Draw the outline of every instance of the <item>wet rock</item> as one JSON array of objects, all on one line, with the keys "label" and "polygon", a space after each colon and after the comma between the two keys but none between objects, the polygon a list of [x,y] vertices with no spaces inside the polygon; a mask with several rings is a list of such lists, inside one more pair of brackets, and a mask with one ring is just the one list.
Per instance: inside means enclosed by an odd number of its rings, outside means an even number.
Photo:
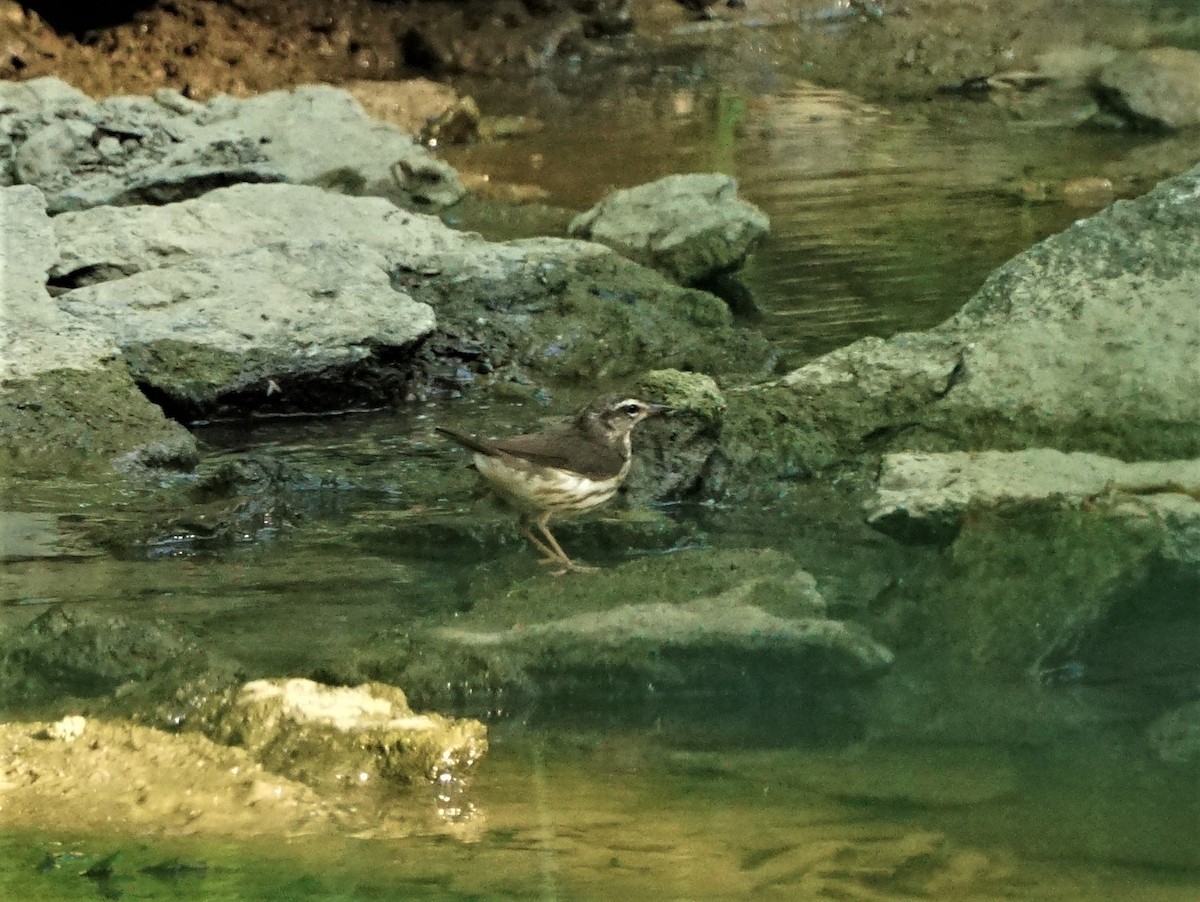
[{"label": "wet rock", "polygon": [[317,183],[358,193],[395,188],[392,167],[399,161],[426,175],[419,185],[401,186],[407,203],[440,206],[455,202],[464,193],[451,168],[433,159],[405,133],[394,126],[370,119],[348,93],[322,84],[272,92],[243,100],[221,95],[202,105],[165,89],[150,97],[114,97],[98,103],[50,78],[0,86],[0,103],[11,110],[5,118],[4,141],[12,148],[7,181],[42,187],[52,213],[110,204],[165,203],[198,196],[214,188],[240,182]]},{"label": "wet rock", "polygon": [[726,402],[714,379],[707,375],[676,370],[655,370],[645,374],[639,382],[638,393],[645,398],[668,405],[671,409],[666,416],[653,418],[641,427],[637,445],[638,457],[642,464],[630,473],[625,485],[631,496],[647,500],[678,499],[696,495],[722,478],[725,466],[716,453]]},{"label": "wet rock", "polygon": [[472,143],[478,139],[481,114],[478,106],[472,97],[463,97],[440,113],[427,121],[419,131],[419,141],[428,146],[434,146]]},{"label": "wet rock", "polygon": [[396,641],[383,635],[365,650],[357,666],[362,673],[409,681],[410,691],[424,698],[468,700],[491,698],[508,701],[565,698],[618,699],[641,695],[738,696],[745,693],[836,694],[879,677],[891,664],[892,654],[854,624],[829,619],[813,578],[784,556],[767,552],[709,550],[641,560],[569,581],[538,578],[496,589],[454,625]]},{"label": "wet rock", "polygon": [[654,182],[616,192],[571,222],[569,234],[605,244],[627,257],[658,270],[680,284],[698,286],[741,267],[751,250],[769,232],[769,220],[757,207],[737,197],[737,180],[718,174],[672,175]]},{"label": "wet rock", "polygon": [[905,333],[888,340],[869,337],[832,352],[769,384],[727,392],[728,405],[721,434],[721,450],[742,473],[766,469],[788,477],[809,475],[847,460],[854,460],[888,446],[918,422],[929,406],[947,394],[961,372],[961,346],[953,339],[933,333]]},{"label": "wet rock", "polygon": [[149,623],[134,623],[119,617],[99,615],[82,608],[70,609],[56,606],[32,621],[24,629],[0,634],[0,684],[6,704],[61,704],[68,698],[103,699],[120,689],[125,696],[163,697],[181,683],[209,671],[212,662],[201,648],[171,628]]},{"label": "wet rock", "polygon": [[[983,508],[1027,504],[1074,506],[1115,502],[1122,496],[1133,496],[1144,505],[1150,496],[1172,495],[1177,505],[1195,504],[1196,518],[1200,522],[1200,460],[1164,462],[1157,461],[1129,463],[1092,454],[1060,452],[1048,449],[1033,449],[1022,451],[931,454],[905,453],[885,456],[875,497],[867,508],[867,521],[880,530],[902,539],[939,542],[952,540],[967,515]],[[1132,516],[1132,505],[1119,508]]]},{"label": "wet rock", "polygon": [[45,289],[47,274],[59,250],[41,191],[31,186],[0,188],[0,220],[4,221],[5,237],[2,250],[4,278],[0,282],[0,456],[12,473],[43,475],[79,468],[81,454],[104,466],[111,460],[185,466],[195,461],[195,440],[140,393],[120,359],[115,341],[105,329],[70,316],[56,305]]},{"label": "wet rock", "polygon": [[324,686],[305,679],[255,680],[236,691],[205,731],[220,741],[244,747],[269,769],[322,788],[346,788],[381,779],[405,783],[439,779],[442,775],[463,776],[487,751],[486,727],[478,721],[414,713],[401,689],[381,684],[340,687]]},{"label": "wet rock", "polygon": [[1159,47],[1127,53],[1103,68],[1097,77],[1101,99],[1113,110],[1136,125],[1158,128],[1177,129],[1200,125],[1200,53],[1175,47]]},{"label": "wet rock", "polygon": [[1200,760],[1200,701],[1188,704],[1163,714],[1152,723],[1147,732],[1149,744],[1163,761],[1179,765],[1192,764]]},{"label": "wet rock", "polygon": [[1127,459],[1186,458],[1200,455],[1200,374],[1194,349],[1200,340],[1200,310],[1193,301],[1200,288],[1200,245],[1191,239],[1200,227],[1200,167],[1164,182],[1142,198],[1118,203],[1031,248],[994,272],[959,314],[929,332],[860,341],[800,368],[779,381],[744,392],[731,392],[721,446],[735,463],[768,467],[782,474],[811,472],[880,452],[904,450],[932,451],[1050,447],[1065,451],[1089,451]]}]

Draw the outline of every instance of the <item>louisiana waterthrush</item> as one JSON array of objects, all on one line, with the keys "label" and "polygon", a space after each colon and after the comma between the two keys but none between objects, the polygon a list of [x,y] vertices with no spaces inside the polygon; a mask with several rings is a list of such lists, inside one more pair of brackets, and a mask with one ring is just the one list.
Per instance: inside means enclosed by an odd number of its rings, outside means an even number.
[{"label": "louisiana waterthrush", "polygon": [[555,575],[592,568],[577,564],[565,553],[549,529],[550,518],[571,517],[592,509],[614,497],[629,472],[631,461],[631,432],[640,421],[668,409],[662,405],[619,395],[608,395],[591,402],[564,426],[494,441],[485,441],[441,427],[437,430],[473,452],[473,464],[491,489],[520,513],[520,530],[542,557],[541,563],[556,566]]}]

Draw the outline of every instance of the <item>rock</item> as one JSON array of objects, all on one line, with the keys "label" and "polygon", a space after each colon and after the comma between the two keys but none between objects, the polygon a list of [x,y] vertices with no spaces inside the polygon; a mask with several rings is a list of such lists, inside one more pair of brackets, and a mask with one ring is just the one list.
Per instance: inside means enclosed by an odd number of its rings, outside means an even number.
[{"label": "rock", "polygon": [[[28,185],[0,189],[0,221],[4,221],[5,239],[0,248],[0,269],[5,273],[0,283],[0,457],[12,473],[51,475],[63,472],[64,455],[84,454],[103,465],[115,458],[166,465],[190,465],[197,455],[194,439],[145,398],[120,360],[116,343],[107,329],[76,319],[59,308],[46,291],[47,274],[59,253],[55,233],[41,191]],[[66,468],[77,469],[77,459]]]},{"label": "rock", "polygon": [[807,475],[891,444],[922,417],[930,405],[946,395],[961,373],[962,349],[954,339],[932,333],[904,333],[886,340],[870,336],[819,358],[774,382],[726,393],[728,403],[721,434],[720,450],[742,471],[766,468],[786,476]]},{"label": "rock", "polygon": [[769,220],[757,207],[737,197],[737,181],[719,174],[672,175],[647,184],[615,192],[599,204],[571,221],[570,235],[603,243],[629,258],[656,269],[680,284],[697,286],[739,268],[753,248],[769,230]]},{"label": "rock", "polygon": [[1048,449],[1032,449],[1016,452],[959,452],[940,454],[900,453],[885,456],[875,496],[867,507],[867,520],[875,527],[898,538],[940,542],[952,539],[967,514],[984,508],[1018,504],[1039,504],[1077,507],[1096,502],[1114,502],[1122,496],[1134,496],[1145,502],[1146,496],[1173,495],[1180,504],[1194,503],[1200,521],[1200,460],[1128,463],[1088,453],[1065,453]]},{"label": "rock", "polygon": [[1148,727],[1147,736],[1150,745],[1162,760],[1171,764],[1184,765],[1194,764],[1200,761],[1200,701],[1195,701],[1161,715]]},{"label": "rock", "polygon": [[653,418],[641,427],[637,443],[639,466],[632,471],[625,485],[630,495],[643,501],[684,498],[693,496],[721,478],[725,464],[715,457],[726,402],[714,379],[707,375],[676,370],[652,370],[639,379],[638,393],[647,399],[666,404],[672,409],[665,416]]},{"label": "rock", "polygon": [[886,451],[1010,450],[1035,447],[1092,452],[1127,459],[1166,459],[1200,457],[1200,370],[1195,349],[1200,342],[1200,244],[1192,239],[1200,228],[1200,170],[1199,166],[1133,201],[1122,201],[1031,248],[994,272],[957,315],[929,332],[865,339],[818,359],[775,382],[743,392],[730,392],[721,448],[740,466],[766,467],[780,474],[812,472]]},{"label": "rock", "polygon": [[[340,809],[310,788],[265,771],[242,750],[223,746],[194,733],[170,734],[113,718],[89,719],[82,742],[49,742],[37,738],[55,725],[43,723],[6,722],[0,726],[0,772],[4,773],[5,824],[9,829],[30,830],[148,833],[255,837],[320,832],[332,836],[347,829],[347,814],[355,821],[354,812]],[[371,815],[358,823],[377,828],[383,820],[371,805]]]},{"label": "rock", "polygon": [[742,698],[746,693],[836,695],[877,679],[891,664],[892,654],[855,624],[828,619],[815,580],[785,556],[770,552],[704,550],[638,560],[567,583],[535,578],[504,586],[480,601],[454,625],[400,640],[382,635],[362,652],[359,670],[394,681],[405,680],[410,692],[428,701],[500,699],[507,706],[522,700],[585,698],[618,703],[629,696]]},{"label": "rock", "polygon": [[84,734],[87,726],[87,720],[81,715],[69,715],[49,725],[43,731],[39,733],[37,737],[49,740],[69,743],[74,741]]},{"label": "rock", "polygon": [[1098,77],[1098,86],[1102,100],[1121,115],[1139,125],[1170,129],[1180,129],[1200,124],[1200,53],[1175,47],[1159,47],[1126,53],[1102,69]]},{"label": "rock", "polygon": [[799,783],[825,795],[865,804],[889,803],[920,808],[940,808],[976,806],[1014,796],[1019,788],[1018,772],[1011,753],[985,747],[927,745],[887,747],[856,746],[844,751],[806,754],[801,760],[796,778]]},{"label": "rock", "polygon": [[392,167],[399,162],[423,177],[400,186],[410,204],[440,206],[455,202],[464,192],[451,168],[435,160],[399,128],[370,119],[347,92],[324,85],[303,86],[290,91],[275,91],[242,100],[220,95],[203,105],[161,90],[155,97],[113,97],[99,103],[74,92],[53,78],[0,86],[0,105],[8,108],[3,139],[12,149],[8,182],[36,185],[44,190],[51,213],[111,204],[164,203],[199,196],[216,187],[239,182],[286,182],[320,184],[357,193],[395,189]]},{"label": "rock", "polygon": [[[319,390],[328,394],[324,403],[309,402],[309,408],[392,402],[394,392],[404,397],[414,361],[391,352],[433,326],[406,297],[434,307],[445,345],[470,348],[463,360],[432,360],[432,373],[448,368],[454,381],[463,370],[468,381],[508,365],[549,377],[610,379],[642,370],[646,360],[717,371],[760,366],[767,356],[764,340],[733,328],[729,312],[716,297],[675,287],[657,275],[590,243],[545,239],[498,244],[450,229],[434,217],[403,211],[381,198],[352,198],[294,185],[241,185],[213,191],[198,199],[163,206],[109,207],[59,215],[53,222],[61,251],[51,275],[59,286],[86,286],[126,274],[134,281],[76,290],[59,299],[77,314],[125,330],[122,348],[146,346],[134,336],[142,316],[118,323],[110,314],[133,287],[145,297],[170,295],[167,286],[232,304],[253,283],[261,294],[289,297],[298,310],[343,309],[347,321],[370,309],[374,325],[357,335],[346,329],[343,361],[350,362],[370,334],[384,361],[360,379],[344,379],[345,367],[326,368]],[[142,350],[129,359],[139,374],[168,373],[154,383],[190,411],[203,396],[208,404],[221,386],[251,386],[235,399],[242,410],[278,409],[292,394],[266,392],[265,376],[286,387],[257,359],[246,369],[238,361],[263,349],[238,337],[246,328],[275,347],[309,345],[311,337],[288,334],[274,322],[252,323],[223,339],[171,332],[174,371]],[[182,359],[184,348],[233,343],[238,356],[217,361],[213,372]],[[295,363],[301,373],[313,374],[321,357],[306,352]],[[354,308],[333,297],[310,297],[309,292],[333,289],[357,301]],[[162,310],[145,314],[162,325],[182,314]],[[177,275],[147,273],[162,267],[183,267]],[[189,301],[180,308],[196,310],[200,302]],[[200,356],[212,367],[211,351]]]},{"label": "rock", "polygon": [[449,86],[423,78],[400,81],[356,80],[340,84],[361,106],[366,113],[374,119],[394,124],[407,134],[416,136],[429,120],[442,114],[459,102],[459,95]]},{"label": "rock", "polygon": [[0,673],[7,703],[19,701],[29,704],[57,704],[69,697],[99,699],[121,688],[126,694],[139,684],[149,684],[161,679],[173,688],[208,671],[210,663],[207,653],[171,628],[149,623],[134,623],[119,617],[107,617],[82,609],[71,609],[55,606],[29,623],[24,629],[0,634]]},{"label": "rock", "polygon": [[345,788],[381,779],[406,783],[465,775],[487,751],[486,727],[479,721],[413,713],[402,690],[378,683],[349,687],[323,686],[307,679],[255,680],[238,689],[207,729],[213,739],[244,747],[267,768],[318,787]]},{"label": "rock", "polygon": [[752,605],[738,604],[735,594],[677,604],[654,602],[628,605],[610,611],[586,613],[500,632],[484,633],[451,628],[438,630],[437,637],[471,651],[498,650],[510,661],[515,658],[560,683],[549,690],[553,695],[574,681],[630,679],[661,691],[698,685],[697,667],[706,671],[703,679],[711,682],[716,674],[733,675],[728,662],[762,656],[783,683],[791,670],[825,680],[859,680],[877,676],[891,664],[892,655],[856,627],[846,623],[816,618],[798,619],[780,618]]},{"label": "rock", "polygon": [[422,144],[433,147],[451,144],[467,144],[475,142],[479,138],[480,110],[474,99],[468,96],[460,99],[437,115],[429,118],[417,134]]},{"label": "rock", "polygon": [[76,320],[112,334],[138,382],[168,401],[173,409],[193,416],[216,409],[228,396],[243,393],[286,402],[289,395],[307,396],[309,382],[336,379],[381,354],[398,354],[410,349],[435,326],[432,309],[391,288],[387,259],[377,251],[351,244],[288,242],[216,257],[205,257],[69,291],[58,299],[58,307]]}]

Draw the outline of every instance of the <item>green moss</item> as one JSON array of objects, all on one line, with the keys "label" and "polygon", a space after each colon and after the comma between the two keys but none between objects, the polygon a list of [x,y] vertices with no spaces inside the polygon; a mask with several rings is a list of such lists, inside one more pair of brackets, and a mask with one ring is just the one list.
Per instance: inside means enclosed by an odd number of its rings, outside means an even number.
[{"label": "green moss", "polygon": [[701,373],[687,372],[674,369],[657,369],[646,373],[639,382],[639,388],[648,398],[671,406],[677,411],[685,411],[698,414],[708,421],[719,421],[727,406],[714,378]]},{"label": "green moss", "polygon": [[953,547],[949,576],[941,590],[927,597],[930,637],[957,661],[1000,678],[1026,678],[1051,652],[1067,649],[1110,610],[1117,600],[1145,579],[1151,556],[1160,542],[1153,527],[1141,521],[1118,519],[1083,509],[1034,510],[1014,507],[969,517]]},{"label": "green moss", "polygon": [[113,457],[136,451],[162,465],[192,465],[196,454],[194,439],[179,425],[167,419],[137,388],[121,361],[114,361],[96,370],[51,370],[31,379],[5,383],[0,391],[0,470],[6,474],[40,478],[59,477],[68,472],[84,476],[110,470]]}]

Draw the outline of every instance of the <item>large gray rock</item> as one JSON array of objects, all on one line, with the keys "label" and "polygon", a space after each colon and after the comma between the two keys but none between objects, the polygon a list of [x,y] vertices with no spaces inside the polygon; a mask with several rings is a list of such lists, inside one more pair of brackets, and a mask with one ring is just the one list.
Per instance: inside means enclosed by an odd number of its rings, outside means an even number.
[{"label": "large gray rock", "polygon": [[0,143],[6,145],[4,181],[41,186],[52,213],[110,204],[163,203],[200,195],[214,188],[240,182],[317,183],[354,192],[400,189],[413,204],[441,206],[456,201],[465,193],[452,169],[436,160],[397,127],[370,119],[350,94],[330,86],[314,85],[263,94],[243,100],[221,95],[201,105],[166,89],[148,97],[113,97],[98,103],[50,77],[0,86],[0,107],[7,113],[0,122]]},{"label": "large gray rock", "polygon": [[80,451],[99,462],[122,456],[148,463],[186,463],[197,453],[191,435],[170,420],[137,389],[108,329],[74,318],[59,307],[45,290],[47,273],[59,250],[42,191],[29,185],[0,189],[0,221],[5,225],[0,250],[0,424],[0,457],[12,472],[51,474],[67,465],[61,455]]},{"label": "large gray rock", "polygon": [[660,271],[682,285],[697,285],[739,268],[755,245],[769,232],[769,219],[759,208],[737,197],[737,181],[727,175],[713,174],[672,175],[650,183],[614,192],[599,204],[574,219],[570,225],[570,235],[603,243],[629,258]]},{"label": "large gray rock", "polygon": [[[707,293],[685,290],[593,243],[552,239],[497,243],[449,228],[434,217],[405,211],[380,198],[354,198],[296,185],[237,185],[177,204],[87,210],[55,217],[61,254],[51,273],[59,284],[84,286],[61,299],[79,318],[99,319],[122,332],[122,346],[142,348],[158,338],[174,341],[172,358],[185,346],[247,344],[231,333],[218,341],[193,328],[177,332],[174,320],[184,314],[148,307],[128,322],[114,314],[121,307],[132,309],[134,288],[146,303],[159,304],[169,283],[188,296],[189,323],[217,292],[243,332],[307,348],[315,341],[302,330],[296,313],[288,330],[280,329],[280,316],[244,303],[246,295],[272,297],[271,282],[306,310],[327,309],[332,330],[334,319],[355,317],[349,298],[381,315],[372,332],[342,336],[357,347],[401,348],[433,323],[414,316],[406,296],[434,307],[441,330],[468,344],[493,369],[509,366],[548,377],[611,379],[644,369],[648,362],[718,371],[756,366],[767,357],[763,340],[734,329],[726,305]],[[171,378],[151,381],[183,404],[210,403],[219,393],[254,388],[253,397],[266,404],[264,379],[275,378],[257,359],[250,365],[204,353],[204,373],[197,361],[187,367],[151,359],[139,350],[131,360],[142,379],[154,369],[175,371]],[[304,375],[314,372],[323,352],[296,361]],[[236,353],[264,356],[258,339]],[[190,380],[203,382],[203,397],[184,384]],[[312,292],[337,291],[338,299],[307,296]],[[255,272],[259,261],[271,261],[266,272]],[[270,322],[252,322],[260,312],[268,313]]]},{"label": "large gray rock", "polygon": [[873,526],[898,537],[938,541],[954,536],[968,512],[1008,505],[1080,505],[1114,501],[1127,495],[1145,502],[1156,495],[1176,496],[1163,502],[1195,507],[1195,520],[1200,523],[1200,460],[1130,463],[1087,453],[1064,453],[1048,449],[1032,449],[1016,452],[899,453],[885,456],[875,496],[867,507],[867,519]]},{"label": "large gray rock", "polygon": [[1200,304],[1200,171],[1200,167],[1162,183],[1140,199],[1122,202],[1043,241],[995,271],[955,317],[929,332],[860,341],[796,370],[780,381],[745,392],[730,392],[722,440],[732,460],[780,472],[809,472],[866,454],[902,450],[1006,450],[1044,446],[1066,451],[1091,451],[1126,459],[1200,457]]},{"label": "large gray rock", "polygon": [[1104,100],[1118,112],[1139,124],[1171,129],[1200,125],[1200,53],[1175,47],[1159,47],[1126,53],[1103,68],[1098,75],[1098,84]]},{"label": "large gray rock", "polygon": [[379,353],[410,348],[433,329],[435,321],[432,309],[391,288],[387,260],[378,251],[352,244],[289,242],[217,256],[204,257],[69,291],[57,300],[60,308],[74,319],[108,332],[120,347],[137,381],[190,410],[210,409],[225,396],[240,392],[287,395],[293,385],[316,379],[330,380]]},{"label": "large gray rock", "polygon": [[382,253],[386,265],[427,270],[438,266],[439,255],[468,246],[487,246],[480,238],[452,230],[435,217],[402,210],[381,197],[349,197],[310,186],[283,184],[246,184],[217,189],[197,198],[160,206],[102,207],[57,215],[52,221],[60,252],[49,273],[58,283],[85,284],[201,259],[233,255],[275,244],[309,245],[317,256],[327,244],[354,245]]}]

